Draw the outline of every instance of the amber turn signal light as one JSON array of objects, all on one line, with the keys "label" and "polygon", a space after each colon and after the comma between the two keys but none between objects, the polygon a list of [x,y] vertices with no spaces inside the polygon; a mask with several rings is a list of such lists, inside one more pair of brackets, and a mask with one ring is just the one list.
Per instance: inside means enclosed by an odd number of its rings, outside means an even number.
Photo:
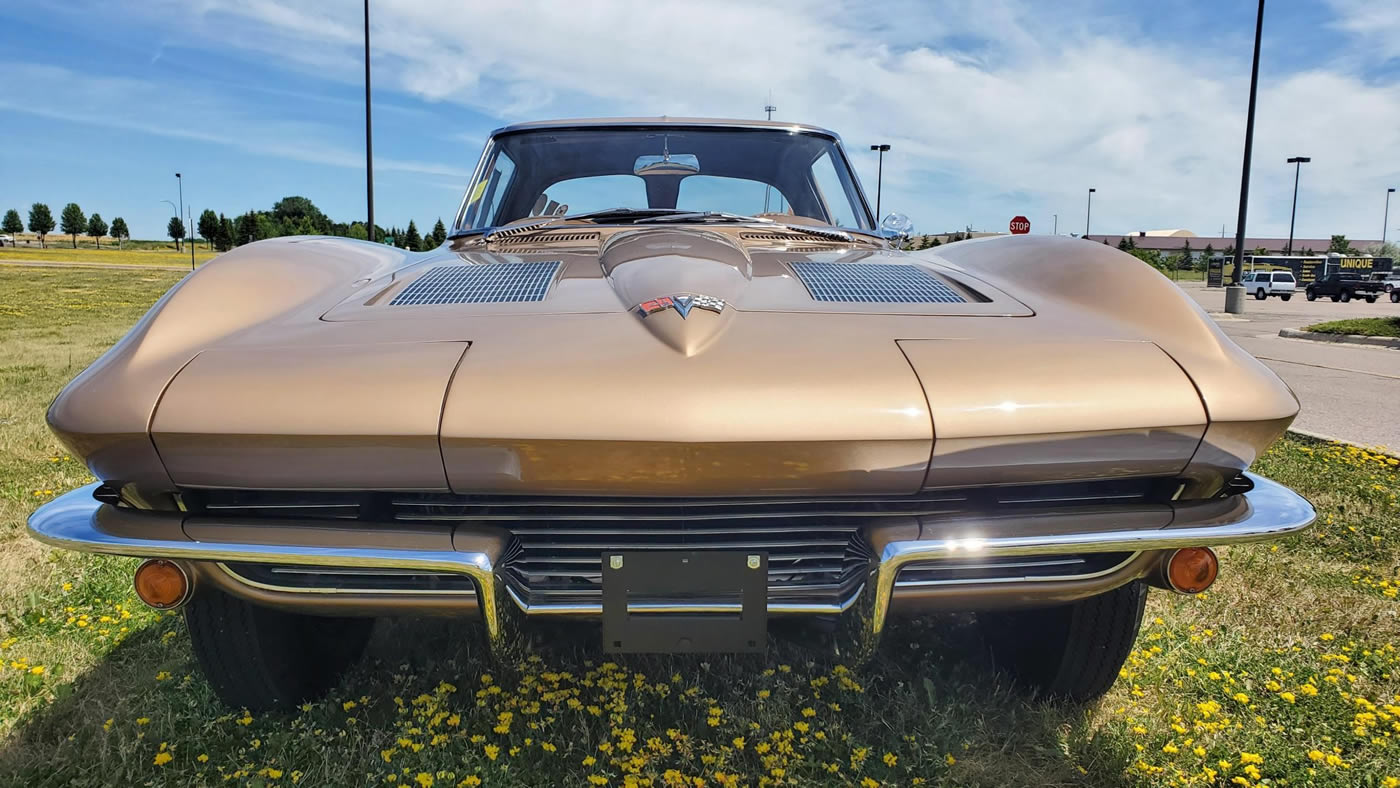
[{"label": "amber turn signal light", "polygon": [[1166,578],[1172,589],[1182,594],[1195,594],[1203,592],[1212,585],[1218,574],[1218,558],[1211,548],[1203,547],[1177,549],[1169,558],[1166,565]]},{"label": "amber turn signal light", "polygon": [[176,608],[186,603],[191,591],[191,584],[186,572],[177,564],[163,559],[151,559],[143,562],[137,569],[134,576],[134,587],[139,598],[150,607],[163,610]]}]

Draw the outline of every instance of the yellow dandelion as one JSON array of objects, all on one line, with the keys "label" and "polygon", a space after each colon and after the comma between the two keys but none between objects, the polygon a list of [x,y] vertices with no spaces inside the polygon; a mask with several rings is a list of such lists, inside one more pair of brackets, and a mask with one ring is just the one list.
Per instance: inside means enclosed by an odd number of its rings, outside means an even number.
[{"label": "yellow dandelion", "polygon": [[162,750],[155,755],[153,761],[155,766],[162,766],[173,760],[173,756],[167,751]]}]

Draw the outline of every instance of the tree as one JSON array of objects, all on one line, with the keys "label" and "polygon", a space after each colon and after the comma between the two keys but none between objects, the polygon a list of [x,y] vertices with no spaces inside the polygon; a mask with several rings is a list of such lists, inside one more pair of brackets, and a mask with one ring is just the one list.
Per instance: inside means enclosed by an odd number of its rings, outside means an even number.
[{"label": "tree", "polygon": [[185,230],[183,223],[178,216],[173,216],[169,221],[167,225],[167,235],[176,242],[176,250],[179,251],[181,247],[181,240],[184,236]]},{"label": "tree", "polygon": [[347,234],[349,238],[359,240],[367,240],[368,236],[364,223],[356,222],[350,225]]},{"label": "tree", "polygon": [[1192,251],[1189,240],[1185,240],[1181,251],[1182,259],[1181,269],[1191,269],[1193,262]]},{"label": "tree", "polygon": [[433,247],[441,246],[446,240],[447,234],[443,221],[439,218],[433,228],[431,236]]},{"label": "tree", "polygon": [[232,221],[220,213],[216,218],[213,233],[213,245],[221,252],[229,251],[234,245],[235,229]]},{"label": "tree", "polygon": [[123,238],[129,237],[129,231],[123,217],[117,217],[113,219],[110,228],[110,235],[117,240],[119,249],[121,248],[121,242]]},{"label": "tree", "polygon": [[1215,257],[1215,253],[1212,245],[1208,243],[1203,252],[1200,265],[1196,266],[1196,270],[1205,270],[1209,263],[1209,261]]},{"label": "tree", "polygon": [[[1373,245],[1367,248],[1366,253],[1379,258],[1388,258],[1395,260],[1400,257],[1400,244],[1388,240],[1386,243]],[[5,231],[9,231],[7,226]]]},{"label": "tree", "polygon": [[11,236],[11,247],[15,245],[17,235],[24,230],[24,226],[17,209],[9,209],[5,214],[2,222],[0,222],[0,230]]},{"label": "tree", "polygon": [[87,234],[94,238],[95,244],[100,250],[100,238],[108,233],[108,224],[102,219],[98,213],[94,213],[88,218],[87,227]]},{"label": "tree", "polygon": [[413,220],[410,221],[401,241],[404,248],[410,251],[418,251],[422,240]]},{"label": "tree", "polygon": [[256,241],[258,229],[257,218],[253,212],[249,211],[239,217],[236,223],[233,240],[233,246],[239,246]]},{"label": "tree", "polygon": [[75,203],[70,202],[64,208],[61,215],[61,229],[63,233],[68,234],[72,237],[72,246],[76,249],[76,235],[86,232],[87,224],[86,218],[81,208]]},{"label": "tree", "polygon": [[45,239],[48,233],[52,232],[56,226],[48,206],[43,203],[33,203],[28,216],[28,229],[37,235],[41,243],[41,248],[45,248]]},{"label": "tree", "polygon": [[938,238],[934,237],[930,245],[930,249],[931,248],[937,247],[942,245],[942,241]]},{"label": "tree", "polygon": [[294,234],[321,234],[327,232],[330,223],[326,216],[313,203],[310,199],[299,196],[287,196],[274,204],[272,213],[279,223],[286,227],[292,227],[304,219],[310,222],[311,232]]},{"label": "tree", "polygon": [[1349,243],[1345,235],[1336,235],[1332,235],[1328,251],[1330,253],[1349,254],[1353,255],[1357,253],[1356,249]]},{"label": "tree", "polygon": [[1127,236],[1123,236],[1120,240],[1117,246],[1118,249],[1126,252],[1129,249],[1127,244],[1128,240]]},{"label": "tree", "polygon": [[211,245],[216,236],[219,231],[219,218],[211,209],[205,209],[200,215],[197,221],[197,231],[199,236],[205,240],[207,245]]}]

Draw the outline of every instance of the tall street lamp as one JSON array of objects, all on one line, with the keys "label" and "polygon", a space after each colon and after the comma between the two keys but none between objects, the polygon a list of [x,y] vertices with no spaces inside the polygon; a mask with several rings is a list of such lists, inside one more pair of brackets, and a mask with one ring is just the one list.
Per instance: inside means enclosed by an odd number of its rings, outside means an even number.
[{"label": "tall street lamp", "polygon": [[364,0],[364,53],[365,75],[365,117],[366,139],[366,162],[367,216],[368,222],[367,237],[370,242],[375,242],[374,198],[372,160],[371,84],[370,61],[370,43],[369,0]]},{"label": "tall street lamp", "polygon": [[1388,206],[1390,198],[1390,194],[1395,192],[1396,188],[1387,188],[1385,204],[1385,210],[1383,222],[1383,231],[1381,241],[1382,245],[1386,244],[1388,219]]},{"label": "tall street lamp", "polygon": [[877,230],[881,221],[881,215],[882,169],[883,153],[889,151],[892,147],[888,144],[871,144],[870,150],[878,152],[879,158],[877,168],[877,207],[875,220],[876,220]]},{"label": "tall street lamp", "polygon": [[1248,195],[1257,92],[1258,78],[1265,0],[1259,0],[1254,43],[1250,92],[1248,106],[1243,157],[1240,201],[1237,219],[1237,230],[1231,284],[1226,290],[1225,312],[1230,313],[1239,313],[1243,311],[1244,291],[1241,281],[1241,272],[1243,261],[1243,249],[1245,241]]},{"label": "tall street lamp", "polygon": [[1058,214],[1051,214],[1054,218],[1054,228],[1052,232],[1053,235],[1058,235]]},{"label": "tall street lamp", "polygon": [[[186,227],[188,239],[187,244],[189,245],[191,258],[191,270],[193,271],[195,267],[195,257],[193,243],[193,227]],[[181,204],[180,213],[185,213],[183,198],[182,179],[181,173],[177,172],[175,175],[179,186],[180,204]]]},{"label": "tall street lamp", "polygon": [[1092,199],[1092,195],[1096,192],[1096,188],[1089,188],[1086,206],[1086,227],[1084,237],[1087,241],[1089,238],[1091,209]]},{"label": "tall street lamp", "polygon": [[1310,157],[1291,157],[1286,162],[1295,164],[1295,185],[1290,223],[1290,229],[1289,240],[1286,254],[1291,256],[1294,233],[1294,223],[1296,216],[1296,206],[1299,178],[1301,163],[1307,163],[1311,161]]}]

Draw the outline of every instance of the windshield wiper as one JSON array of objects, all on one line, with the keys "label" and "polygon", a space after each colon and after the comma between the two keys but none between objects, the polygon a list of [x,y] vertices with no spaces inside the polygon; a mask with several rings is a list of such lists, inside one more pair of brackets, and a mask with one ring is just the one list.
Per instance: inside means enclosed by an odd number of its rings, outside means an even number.
[{"label": "windshield wiper", "polygon": [[675,223],[716,221],[739,222],[750,222],[764,224],[775,224],[774,220],[758,217],[711,211],[684,211],[643,218],[635,220],[632,224],[655,223]]}]

